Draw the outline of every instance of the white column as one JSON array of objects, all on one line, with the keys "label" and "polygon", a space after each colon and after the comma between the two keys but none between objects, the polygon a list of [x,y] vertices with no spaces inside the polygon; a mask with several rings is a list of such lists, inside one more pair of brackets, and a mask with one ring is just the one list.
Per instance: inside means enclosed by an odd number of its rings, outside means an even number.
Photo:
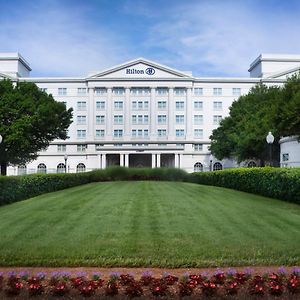
[{"label": "white column", "polygon": [[102,161],[101,168],[104,169],[106,168],[106,154],[102,154],[102,158],[101,156]]},{"label": "white column", "polygon": [[123,115],[124,123],[124,134],[125,140],[129,139],[131,135],[130,130],[130,125],[131,111],[130,94],[130,88],[126,88],[125,91],[125,95],[124,112],[124,117]]},{"label": "white column", "polygon": [[87,117],[88,121],[88,131],[87,135],[90,140],[93,140],[93,138],[95,134],[95,130],[94,126],[95,122],[94,109],[95,102],[94,104],[94,88],[88,88],[89,99],[88,102],[88,113]]},{"label": "white column", "polygon": [[191,88],[187,88],[186,105],[186,117],[185,115],[186,121],[185,120],[186,126],[186,139],[191,139],[192,135],[192,122],[193,118],[192,113],[192,90]]},{"label": "white column", "polygon": [[124,165],[124,154],[120,154],[120,166],[123,167]]},{"label": "white column", "polygon": [[102,167],[102,155],[100,154],[98,155],[98,159],[99,167],[97,167],[101,169]]},{"label": "white column", "polygon": [[175,153],[175,168],[179,168],[179,154]]},{"label": "white column", "polygon": [[129,167],[129,154],[125,154],[125,167]]},{"label": "white column", "polygon": [[181,168],[183,168],[183,154],[179,154],[179,163],[178,167]]},{"label": "white column", "polygon": [[152,154],[152,168],[155,168],[156,166],[156,154]]},{"label": "white column", "polygon": [[175,133],[174,132],[174,115],[175,111],[174,98],[174,90],[173,88],[169,88],[168,105],[168,139],[173,141]]},{"label": "white column", "polygon": [[156,138],[156,102],[156,96],[155,98],[156,92],[156,90],[153,86],[151,89],[150,106],[150,139],[153,140]]},{"label": "white column", "polygon": [[161,154],[157,154],[157,167],[160,168],[161,166]]},{"label": "white column", "polygon": [[106,125],[106,135],[108,139],[111,139],[112,137],[112,121],[113,123],[112,116],[112,105],[113,107],[112,98],[112,88],[107,88],[107,92],[106,113],[106,121],[105,119]]}]

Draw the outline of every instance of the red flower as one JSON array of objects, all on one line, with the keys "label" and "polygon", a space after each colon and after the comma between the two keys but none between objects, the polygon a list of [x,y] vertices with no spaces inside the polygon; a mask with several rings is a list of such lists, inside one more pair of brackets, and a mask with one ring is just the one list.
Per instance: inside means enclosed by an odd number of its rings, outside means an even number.
[{"label": "red flower", "polygon": [[142,286],[140,282],[136,281],[132,280],[134,281],[131,281],[127,287],[126,286],[125,294],[131,298],[135,297],[139,297],[143,295],[143,291]]},{"label": "red flower", "polygon": [[208,296],[211,296],[216,293],[217,289],[217,287],[215,283],[211,281],[206,281],[208,282],[203,282],[201,288],[203,293]]},{"label": "red flower", "polygon": [[[182,282],[178,284],[179,293],[180,297],[189,296],[192,294],[195,287],[195,285],[191,284],[189,283],[191,282]],[[193,282],[195,282],[194,280]]]},{"label": "red flower", "polygon": [[226,292],[228,295],[232,295],[237,294],[239,287],[239,285],[237,281],[228,281],[225,286]]},{"label": "red flower", "polygon": [[118,291],[119,287],[117,281],[111,280],[113,281],[109,281],[105,289],[105,294],[109,296],[113,296],[118,294]]},{"label": "red flower", "polygon": [[71,281],[73,287],[77,288],[83,284],[84,282],[84,281],[83,277],[75,277],[77,278],[72,278]]},{"label": "red flower", "polygon": [[280,295],[283,293],[283,285],[276,281],[271,281],[269,284],[269,291],[271,295],[279,296]]},{"label": "red flower", "polygon": [[152,285],[150,288],[151,291],[154,296],[165,296],[168,289],[168,287],[166,283],[162,280],[158,279],[154,279],[156,280],[153,280]]},{"label": "red flower", "polygon": [[167,285],[172,285],[176,282],[178,281],[178,277],[171,275],[166,275],[168,276],[164,276],[163,279]]},{"label": "red flower", "polygon": [[294,293],[298,293],[300,290],[300,284],[299,277],[295,275],[291,275],[287,283],[287,287],[290,292],[294,294]]},{"label": "red flower", "polygon": [[69,291],[68,286],[67,288],[67,283],[64,281],[59,281],[59,283],[58,281],[54,287],[53,286],[52,293],[57,296],[62,296],[68,293]]},{"label": "red flower", "polygon": [[150,275],[142,275],[140,281],[142,285],[147,286],[152,282],[154,278]]},{"label": "red flower", "polygon": [[87,282],[83,282],[78,288],[79,291],[81,295],[86,296],[84,297],[89,297],[93,295],[94,294],[96,289],[93,284],[89,281],[85,281]]},{"label": "red flower", "polygon": [[134,281],[134,277],[132,275],[128,274],[121,274],[120,276],[120,280],[119,278],[121,285],[125,286],[133,282]]},{"label": "red flower", "polygon": [[12,276],[8,279],[6,293],[10,295],[18,295],[23,287],[23,283],[19,280],[21,279],[15,276]]}]

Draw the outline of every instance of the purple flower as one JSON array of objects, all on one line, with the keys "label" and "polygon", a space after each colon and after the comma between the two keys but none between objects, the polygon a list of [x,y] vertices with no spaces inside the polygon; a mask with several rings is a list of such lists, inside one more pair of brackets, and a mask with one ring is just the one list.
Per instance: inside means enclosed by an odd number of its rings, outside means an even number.
[{"label": "purple flower", "polygon": [[76,275],[76,277],[83,277],[83,278],[87,276],[87,273],[85,272],[78,272]]},{"label": "purple flower", "polygon": [[209,274],[208,272],[203,272],[199,275],[202,275],[200,276],[206,278],[210,275]]},{"label": "purple flower", "polygon": [[71,275],[70,272],[62,271],[59,273],[58,271],[59,275],[60,276],[65,279],[70,278]]},{"label": "purple flower", "polygon": [[112,272],[111,274],[110,272],[110,277],[111,279],[115,279],[115,280],[120,278],[120,273],[118,272]]},{"label": "purple flower", "polygon": [[38,272],[36,275],[38,278],[42,280],[43,279],[45,279],[46,275],[46,273],[42,272]]},{"label": "purple flower", "polygon": [[94,272],[92,275],[93,280],[96,280],[100,278],[101,277],[101,273],[97,272]]},{"label": "purple flower", "polygon": [[236,274],[237,273],[236,269],[232,268],[230,268],[227,270],[227,274],[232,276]]},{"label": "purple flower", "polygon": [[14,277],[18,274],[14,271],[10,271],[9,273],[8,271],[8,277]]},{"label": "purple flower", "polygon": [[218,267],[214,274],[217,275],[225,273],[219,268]]},{"label": "purple flower", "polygon": [[293,266],[292,273],[296,275],[300,274],[300,268],[295,266],[294,268]]},{"label": "purple flower", "polygon": [[3,277],[4,277],[4,272],[0,272],[0,278]]},{"label": "purple flower", "polygon": [[56,278],[60,277],[60,273],[57,271],[53,272],[52,271],[51,276],[52,278]]},{"label": "purple flower", "polygon": [[142,277],[151,277],[152,276],[152,272],[148,270],[147,270],[142,273]]},{"label": "purple flower", "polygon": [[23,279],[27,279],[29,275],[30,274],[26,271],[22,271],[19,273],[19,277]]},{"label": "purple flower", "polygon": [[163,273],[163,277],[167,277],[171,275],[169,274],[171,273],[165,272]]},{"label": "purple flower", "polygon": [[253,269],[249,268],[246,268],[244,271],[245,274],[249,276],[251,276],[253,273]]},{"label": "purple flower", "polygon": [[285,268],[282,266],[278,268],[278,273],[281,275],[285,275],[287,273]]}]

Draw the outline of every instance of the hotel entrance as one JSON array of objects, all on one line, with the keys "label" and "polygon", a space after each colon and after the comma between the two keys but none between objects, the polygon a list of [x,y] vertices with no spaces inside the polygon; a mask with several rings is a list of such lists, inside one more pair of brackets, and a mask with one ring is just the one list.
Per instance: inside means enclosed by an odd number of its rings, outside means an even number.
[{"label": "hotel entrance", "polygon": [[150,154],[129,154],[129,167],[138,168],[151,168],[152,164],[152,155]]}]

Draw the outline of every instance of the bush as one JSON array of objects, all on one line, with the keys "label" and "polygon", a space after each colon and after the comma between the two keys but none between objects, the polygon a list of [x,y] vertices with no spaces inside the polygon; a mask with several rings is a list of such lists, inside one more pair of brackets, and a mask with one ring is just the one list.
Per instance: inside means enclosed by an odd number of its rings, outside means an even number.
[{"label": "bush", "polygon": [[200,184],[211,185],[229,188],[251,193],[258,194],[269,197],[288,201],[300,204],[300,168],[276,168],[266,167],[264,168],[239,168],[220,171],[201,173],[196,173],[190,174],[188,181]]}]

